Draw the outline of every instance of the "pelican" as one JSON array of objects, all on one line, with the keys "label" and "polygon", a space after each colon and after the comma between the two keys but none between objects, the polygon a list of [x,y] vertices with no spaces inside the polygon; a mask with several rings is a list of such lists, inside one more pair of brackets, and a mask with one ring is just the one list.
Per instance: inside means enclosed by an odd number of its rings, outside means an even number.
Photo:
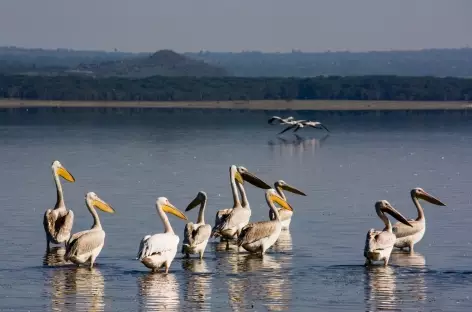
[{"label": "pelican", "polygon": [[167,216],[165,212],[170,213],[184,220],[188,220],[186,216],[173,205],[169,201],[166,197],[159,197],[156,202],[156,206],[157,212],[161,219],[164,225],[165,231],[162,233],[152,235],[147,235],[141,240],[137,257],[146,267],[152,269],[153,272],[157,272],[163,266],[165,266],[165,273],[167,274],[170,266],[177,252],[177,248],[179,243],[179,237],[174,232]]},{"label": "pelican", "polygon": [[412,227],[407,227],[401,223],[397,223],[393,225],[393,232],[396,236],[396,241],[394,247],[403,249],[408,246],[410,254],[414,252],[414,245],[420,241],[424,236],[426,227],[424,211],[419,202],[419,199],[422,199],[432,204],[440,206],[447,206],[440,201],[440,200],[429,194],[421,188],[413,188],[410,193],[412,200],[417,209],[418,215],[417,219],[412,219],[408,220]]},{"label": "pelican", "polygon": [[364,252],[364,256],[366,259],[366,264],[372,264],[372,261],[384,261],[384,266],[387,266],[396,238],[395,234],[393,232],[391,224],[385,213],[387,213],[406,225],[412,227],[408,220],[404,217],[394,208],[393,208],[389,202],[385,200],[382,200],[375,203],[375,209],[378,216],[385,223],[385,228],[381,231],[373,229],[369,230],[366,237]]},{"label": "pelican", "polygon": [[[217,211],[215,218],[215,224],[213,228],[216,228],[231,212],[234,208],[240,205],[244,208],[250,208],[245,191],[243,186],[244,180],[257,187],[265,189],[269,189],[270,187],[268,184],[261,180],[253,174],[248,171],[246,167],[240,166],[237,167],[233,175],[232,170],[232,166],[230,166],[230,184],[232,188],[233,202],[233,208],[223,209]],[[238,191],[241,195],[241,202],[239,202]],[[217,233],[215,233],[216,236],[221,236]],[[233,186],[236,185],[236,187]]]},{"label": "pelican", "polygon": [[49,209],[45,212],[43,220],[43,225],[46,233],[47,249],[50,249],[50,243],[58,244],[65,243],[69,240],[70,237],[74,219],[74,214],[72,210],[67,210],[64,201],[62,186],[59,177],[61,177],[70,182],[75,182],[75,179],[59,161],[55,160],[51,166],[56,187],[57,195],[56,203],[53,209]]},{"label": "pelican", "polygon": [[197,195],[195,199],[190,203],[186,209],[186,211],[189,211],[200,204],[200,208],[197,221],[195,224],[191,222],[187,223],[184,232],[184,239],[182,247],[182,254],[186,254],[187,258],[191,254],[199,253],[201,260],[211,234],[212,227],[208,224],[205,224],[204,217],[204,212],[206,207],[207,197],[207,193],[200,191]]},{"label": "pelican", "polygon": [[[236,234],[236,238],[244,226],[248,224],[251,214],[251,210],[244,192],[243,197],[243,202],[245,206],[242,205],[238,196],[237,187],[244,191],[242,184],[243,184],[245,180],[257,187],[265,189],[270,189],[270,186],[248,171],[245,167],[232,165],[230,168],[230,179],[234,204],[232,209],[226,215],[217,213],[216,224],[212,231],[212,237],[221,236],[227,239],[232,239]],[[219,214],[222,217],[218,220]],[[239,186],[235,185],[238,183],[240,184]]]},{"label": "pelican", "polygon": [[[284,190],[294,193],[299,195],[306,196],[306,194],[292,186],[283,181],[284,180],[279,180],[274,183],[274,188],[280,196],[286,201],[288,201],[283,191]],[[288,230],[290,226],[291,220],[292,214],[293,216],[293,211],[281,208],[277,209],[282,225],[282,230]],[[269,220],[276,220],[276,215],[271,208],[269,211]]]},{"label": "pelican", "polygon": [[252,253],[260,252],[262,254],[276,242],[281,232],[282,226],[278,211],[274,204],[275,201],[278,204],[284,209],[291,211],[294,209],[273,189],[268,189],[266,192],[266,199],[267,203],[275,215],[275,220],[257,222],[248,224],[242,229],[237,242],[238,247],[242,247],[246,250]]},{"label": "pelican", "polygon": [[279,124],[294,124],[292,123],[296,120],[293,119],[295,118],[291,116],[286,118],[282,118],[278,116],[272,116],[268,121],[269,124],[274,124],[275,121],[279,122]]},{"label": "pelican", "polygon": [[320,129],[324,129],[328,132],[330,132],[326,126],[319,122],[313,121],[299,121],[293,124],[292,124],[279,133],[280,134],[281,134],[291,129],[295,129],[294,130],[293,132],[297,132],[300,129],[306,127],[310,127]]},{"label": "pelican", "polygon": [[105,232],[102,228],[96,209],[97,208],[108,213],[114,213],[115,211],[111,206],[101,199],[93,192],[88,192],[85,197],[86,206],[92,215],[94,220],[94,222],[90,230],[83,231],[73,234],[67,243],[65,259],[79,265],[89,262],[90,268],[92,268],[95,260],[103,248],[105,239]]}]

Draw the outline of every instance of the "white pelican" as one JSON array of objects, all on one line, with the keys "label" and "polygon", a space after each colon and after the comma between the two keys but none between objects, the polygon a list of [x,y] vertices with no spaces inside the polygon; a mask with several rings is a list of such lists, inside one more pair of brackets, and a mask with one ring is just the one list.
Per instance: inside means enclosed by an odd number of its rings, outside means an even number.
[{"label": "white pelican", "polygon": [[274,204],[275,201],[278,204],[284,209],[291,211],[294,209],[273,189],[268,189],[266,192],[266,199],[267,203],[275,215],[275,220],[250,223],[245,226],[238,237],[237,245],[252,253],[260,252],[262,254],[276,242],[281,232],[282,226],[278,211]]},{"label": "white pelican", "polygon": [[191,222],[187,223],[184,232],[184,239],[182,247],[182,253],[189,257],[189,254],[199,253],[201,260],[211,234],[212,227],[208,224],[205,224],[204,217],[204,212],[206,207],[207,197],[207,193],[200,191],[197,195],[195,199],[189,204],[185,211],[189,211],[200,204],[200,208],[198,216],[197,223],[193,223]]},{"label": "white pelican", "polygon": [[417,209],[418,215],[417,219],[412,219],[408,220],[412,227],[407,227],[401,223],[397,223],[393,225],[393,232],[396,236],[396,241],[394,247],[399,248],[409,248],[410,253],[414,253],[414,245],[420,241],[424,236],[426,227],[424,211],[419,202],[419,199],[422,199],[432,204],[440,206],[447,206],[438,199],[424,191],[422,188],[413,188],[410,193],[412,200]]},{"label": "white pelican", "polygon": [[[227,239],[232,239],[235,235],[239,235],[240,231],[249,221],[251,214],[251,210],[244,192],[243,199],[245,202],[245,206],[242,205],[238,195],[237,188],[243,189],[242,185],[244,181],[247,181],[255,186],[265,189],[270,189],[270,186],[248,171],[245,167],[232,165],[230,168],[230,180],[234,204],[233,208],[229,210],[229,213],[223,214],[217,213],[216,223],[212,231],[212,237],[221,236]],[[219,215],[222,217],[218,220]]]},{"label": "white pelican", "polygon": [[274,124],[275,121],[279,122],[279,124],[293,124],[296,122],[298,122],[291,116],[286,118],[282,118],[278,116],[272,116],[268,121],[269,124]]},{"label": "white pelican", "polygon": [[174,232],[167,216],[165,212],[170,213],[184,220],[188,220],[186,216],[173,205],[169,201],[166,197],[159,197],[156,202],[156,206],[157,212],[161,219],[164,225],[165,231],[162,233],[152,235],[147,235],[141,240],[137,257],[146,267],[152,269],[153,272],[157,272],[162,266],[165,266],[165,273],[168,273],[169,268],[177,252],[177,248],[179,243],[179,237]]},{"label": "white pelican", "polygon": [[49,209],[44,213],[43,223],[46,234],[47,248],[48,250],[50,247],[50,243],[58,244],[65,243],[69,240],[70,237],[74,219],[74,214],[72,210],[67,210],[65,205],[62,187],[59,176],[70,182],[75,182],[75,179],[59,161],[55,160],[51,166],[56,187],[57,195],[56,203],[53,209]]},{"label": "white pelican", "polygon": [[364,252],[364,256],[366,259],[366,265],[372,263],[372,261],[384,261],[384,266],[387,266],[393,248],[395,243],[396,237],[393,232],[391,224],[385,213],[387,213],[408,226],[412,227],[408,220],[400,214],[397,210],[393,208],[389,202],[385,200],[382,200],[375,203],[375,209],[378,216],[385,223],[385,228],[381,231],[373,229],[369,230],[366,237]]},{"label": "white pelican", "polygon": [[96,209],[97,208],[105,212],[114,213],[115,211],[111,206],[101,199],[93,192],[88,192],[85,197],[86,206],[92,215],[94,220],[94,222],[90,230],[83,231],[73,234],[67,243],[65,259],[79,265],[89,262],[90,268],[92,268],[95,260],[103,248],[105,239],[105,232],[102,228]]},{"label": "white pelican", "polygon": [[[274,183],[274,188],[281,197],[286,201],[288,201],[283,191],[284,190],[294,193],[299,195],[306,196],[306,194],[292,186],[288,184],[282,180],[280,180]],[[282,225],[282,230],[288,230],[290,226],[291,220],[293,213],[293,211],[281,208],[277,208]],[[276,215],[271,208],[269,211],[269,220],[276,220]]]},{"label": "white pelican", "polygon": [[310,127],[320,129],[324,129],[328,132],[330,132],[326,126],[319,122],[313,121],[299,121],[289,126],[279,133],[280,134],[281,134],[291,129],[295,129],[294,130],[293,132],[297,132],[300,129],[306,127]]}]

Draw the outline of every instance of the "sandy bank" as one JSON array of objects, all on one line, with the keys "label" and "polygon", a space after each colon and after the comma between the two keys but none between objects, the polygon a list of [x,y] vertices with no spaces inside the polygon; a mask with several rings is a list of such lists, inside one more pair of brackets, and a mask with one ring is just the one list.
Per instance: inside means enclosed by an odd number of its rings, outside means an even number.
[{"label": "sandy bank", "polygon": [[192,102],[152,102],[130,101],[125,102],[115,101],[53,101],[31,100],[0,100],[0,108],[64,107],[85,108],[97,107],[110,108],[182,108],[205,109],[236,109],[259,110],[328,110],[333,111],[366,110],[462,110],[472,108],[472,102],[444,102],[446,101],[436,102],[398,101],[341,101],[319,100],[311,100],[303,101],[299,100],[289,101],[282,100],[242,101],[224,101]]}]

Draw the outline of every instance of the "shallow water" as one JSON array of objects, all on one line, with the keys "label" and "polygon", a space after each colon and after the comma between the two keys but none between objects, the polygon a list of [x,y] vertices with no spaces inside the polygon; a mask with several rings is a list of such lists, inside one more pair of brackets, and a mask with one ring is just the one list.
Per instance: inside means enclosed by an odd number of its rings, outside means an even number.
[{"label": "shallow water", "polygon": [[[331,131],[331,135],[315,130],[300,131],[300,139],[289,133],[280,138],[275,135],[283,127],[267,125],[266,120],[271,113],[255,112],[148,111],[134,114],[52,112],[39,114],[0,114],[0,206],[0,310],[59,311],[176,311],[180,310],[251,311],[374,311],[378,310],[427,311],[471,311],[472,282],[470,225],[472,221],[471,194],[472,118],[465,115],[392,114],[380,115],[294,114],[298,118],[320,118]],[[270,184],[281,178],[307,193],[307,197],[289,194],[289,201],[295,210],[290,232],[283,233],[274,247],[262,258],[230,250],[214,240],[208,245],[204,260],[184,259],[178,254],[168,275],[152,274],[135,258],[139,242],[144,235],[163,231],[154,207],[156,197],[165,196],[176,206],[184,210],[200,189],[206,191],[209,197],[206,220],[212,224],[216,210],[231,207],[228,169],[231,164],[242,164]],[[84,205],[84,192],[94,191],[117,210],[115,215],[99,213],[107,236],[105,244],[94,269],[78,268],[63,261],[64,248],[54,248],[48,255],[42,223],[43,212],[55,204],[55,192],[50,166],[54,159],[59,159],[76,178],[75,184],[63,182],[66,203],[75,213],[74,232],[90,228],[92,220]],[[410,188],[420,186],[446,203],[448,207],[438,207],[425,203],[428,230],[412,256],[398,252],[392,255],[390,267],[364,268],[363,249],[366,232],[372,227],[383,228],[372,206],[376,200],[387,199],[408,218],[417,216],[409,195]],[[252,221],[268,219],[268,212],[263,191],[252,186],[246,186],[252,210]],[[182,236],[184,224],[182,220],[170,217],[174,230]],[[197,210],[186,213],[191,220],[196,220]]]}]

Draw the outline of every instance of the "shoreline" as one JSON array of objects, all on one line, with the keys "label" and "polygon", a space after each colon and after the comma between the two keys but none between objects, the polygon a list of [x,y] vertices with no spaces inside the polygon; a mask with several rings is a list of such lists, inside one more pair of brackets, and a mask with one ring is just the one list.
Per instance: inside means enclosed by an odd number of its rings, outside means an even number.
[{"label": "shoreline", "polygon": [[278,111],[282,110],[301,111],[387,111],[410,110],[467,110],[472,109],[472,101],[430,101],[361,101],[337,100],[294,100],[290,101],[282,100],[235,101],[196,101],[182,102],[164,101],[160,102],[156,101],[58,101],[3,99],[0,102],[0,109],[35,108],[143,108],[208,109],[231,109],[254,110],[271,110]]}]

